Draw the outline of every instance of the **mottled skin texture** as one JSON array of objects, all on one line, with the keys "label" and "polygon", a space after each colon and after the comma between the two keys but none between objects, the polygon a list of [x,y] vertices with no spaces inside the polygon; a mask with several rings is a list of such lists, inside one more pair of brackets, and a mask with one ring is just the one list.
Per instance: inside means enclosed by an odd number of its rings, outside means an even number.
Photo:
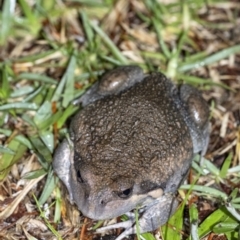
[{"label": "mottled skin texture", "polygon": [[[127,212],[138,206],[142,207],[140,222],[140,228],[141,232],[153,230],[165,223],[176,206],[173,195],[176,191],[188,172],[194,154],[201,151],[205,153],[208,141],[208,107],[198,91],[187,85],[178,88],[161,73],[155,73],[145,77],[138,67],[123,67],[114,70],[99,82],[94,85],[81,99],[85,108],[78,113],[72,121],[70,126],[73,149],[71,150],[70,144],[65,140],[56,152],[53,165],[55,170],[68,188],[71,200],[75,202],[84,215],[94,219],[106,219],[118,216]],[[126,228],[125,234],[119,239],[136,231],[134,220],[130,217],[129,226],[119,225]],[[109,82],[110,88],[108,93],[107,86]],[[114,84],[114,78],[118,80]]]},{"label": "mottled skin texture", "polygon": [[107,201],[118,199],[115,192],[120,194],[121,190],[130,188],[134,185],[137,186],[136,194],[144,194],[153,189],[160,188],[175,191],[180,183],[171,183],[170,178],[176,170],[181,171],[184,176],[189,167],[191,159],[193,155],[193,146],[189,131],[172,98],[169,95],[171,91],[174,95],[173,85],[160,74],[154,74],[147,78],[129,91],[123,92],[118,95],[112,95],[95,103],[90,105],[78,113],[73,120],[71,124],[74,136],[75,150],[75,157],[74,161],[75,167],[79,171],[83,179],[87,178],[89,170],[94,177],[92,187],[86,186],[86,194],[90,195],[90,190],[97,195],[93,198],[99,201],[102,196],[102,201]]}]

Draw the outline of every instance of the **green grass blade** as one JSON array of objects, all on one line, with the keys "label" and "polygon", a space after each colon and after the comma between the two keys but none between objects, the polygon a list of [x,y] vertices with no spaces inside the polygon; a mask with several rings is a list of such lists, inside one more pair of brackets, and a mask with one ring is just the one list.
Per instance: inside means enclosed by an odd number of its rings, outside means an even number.
[{"label": "green grass blade", "polygon": [[48,174],[48,175],[44,188],[38,201],[39,201],[40,205],[43,205],[47,200],[49,198],[53,191],[56,186],[56,177],[54,175],[52,170],[50,170]]},{"label": "green grass blade", "polygon": [[48,148],[46,146],[39,137],[35,136],[31,136],[29,137],[31,142],[35,149],[38,153],[39,155],[43,157],[44,161],[47,163],[51,163],[52,161],[52,155]]},{"label": "green grass blade", "polygon": [[[61,80],[56,89],[53,96],[51,101],[53,102],[56,101],[56,102],[59,101],[62,96],[64,89],[65,84],[66,86],[67,81],[69,81],[70,79],[71,84],[72,84],[73,78],[74,73],[76,64],[76,60],[74,55],[72,55],[69,61],[68,66],[65,73],[61,79]],[[65,96],[64,105],[65,107],[68,102],[69,104],[70,98],[73,99],[72,97],[73,95],[72,85],[71,85],[70,90],[67,90],[71,92],[72,90],[71,97],[69,98]]]},{"label": "green grass blade", "polygon": [[183,72],[185,72],[195,68],[195,69],[201,67],[206,66],[221,60],[225,58],[231,56],[229,55],[235,54],[240,52],[240,45],[236,45],[222,50],[218,52],[213,54],[210,56],[204,59],[197,61],[193,63],[188,64],[184,64],[178,68],[178,71]]},{"label": "green grass blade", "polygon": [[194,204],[193,203],[190,207],[189,212],[190,217],[191,231],[191,240],[199,240],[198,231],[198,213],[197,206]]},{"label": "green grass blade", "polygon": [[42,74],[32,73],[22,73],[18,75],[17,80],[23,79],[35,81],[39,81],[39,82],[52,84],[56,85],[57,83],[57,81],[56,80],[52,78]]},{"label": "green grass blade", "polygon": [[34,90],[34,87],[27,85],[28,86],[24,86],[22,87],[17,89],[11,93],[10,97],[14,98],[16,97],[20,97],[24,95],[26,95],[30,93]]},{"label": "green grass blade", "polygon": [[76,58],[74,54],[72,54],[69,65],[68,66],[66,73],[64,74],[64,78],[66,78],[65,90],[64,90],[62,106],[65,108],[68,106],[71,101],[73,101],[74,97],[74,74],[76,66]]},{"label": "green grass blade", "polygon": [[89,48],[91,51],[94,47],[94,35],[93,30],[90,23],[89,19],[86,13],[87,12],[82,11],[80,12],[83,24],[84,30],[85,30],[88,41],[87,42],[89,46]]},{"label": "green grass blade", "polygon": [[43,212],[40,206],[41,204],[37,199],[35,195],[33,195],[33,197],[35,201],[37,206],[40,213],[41,218],[42,217],[50,231],[55,235],[58,240],[63,240],[59,233],[54,228],[50,223],[48,219],[47,220],[45,212]]},{"label": "green grass blade", "polygon": [[163,235],[163,239],[180,240],[181,240],[182,237],[180,233],[183,225],[183,217],[184,203],[182,203],[177,209],[177,210],[171,217],[165,225],[161,227],[161,228]]},{"label": "green grass blade", "polygon": [[40,133],[40,137],[43,142],[50,152],[53,153],[54,149],[54,136],[52,132],[50,131],[45,131]]},{"label": "green grass blade", "polygon": [[60,189],[57,187],[56,186],[55,191],[56,195],[55,196],[56,201],[54,215],[54,221],[55,223],[59,223],[61,219],[61,208],[62,198]]},{"label": "green grass blade", "polygon": [[110,39],[103,31],[95,22],[91,22],[91,25],[92,27],[101,38],[110,50],[115,57],[123,64],[125,65],[129,62],[127,60],[115,45]]},{"label": "green grass blade", "polygon": [[0,31],[0,45],[3,45],[7,39],[8,36],[12,26],[14,12],[16,1],[17,0],[5,0],[7,1],[3,1],[2,13],[2,17],[0,25],[1,26]]},{"label": "green grass blade", "polygon": [[19,0],[19,5],[20,3],[23,12],[27,19],[29,23],[32,23],[29,26],[31,31],[34,35],[37,34],[41,26],[41,22],[40,22],[38,17],[36,13],[33,9],[31,9],[28,3],[24,0]]},{"label": "green grass blade", "polygon": [[74,114],[74,113],[80,108],[73,105],[69,105],[67,109],[65,109],[65,110],[57,120],[57,127],[58,129],[62,128],[68,118]]},{"label": "green grass blade", "polygon": [[164,55],[167,59],[170,59],[171,55],[171,54],[167,46],[163,40],[163,38],[161,32],[162,27],[160,22],[158,21],[156,20],[158,19],[153,18],[152,21],[154,28],[157,34],[159,45]]},{"label": "green grass blade", "polygon": [[8,81],[9,75],[7,69],[8,68],[4,65],[2,68],[2,69],[0,73],[1,73],[0,90],[0,100],[2,99],[7,100],[10,94],[10,86],[9,79]]},{"label": "green grass blade", "polygon": [[211,232],[213,228],[217,223],[222,222],[228,218],[228,217],[223,209],[218,209],[215,211],[207,217],[199,227],[198,230],[198,234],[200,238],[202,238]]},{"label": "green grass blade", "polygon": [[6,154],[14,155],[15,153],[15,152],[8,148],[0,145],[0,153],[8,153]]},{"label": "green grass blade", "polygon": [[205,186],[197,185],[191,186],[193,185],[182,185],[179,189],[186,190],[192,189],[193,191],[197,191],[201,192],[201,194],[211,195],[216,197],[221,198],[225,200],[227,199],[227,195],[223,192],[219,190],[209,187]]},{"label": "green grass blade", "polygon": [[10,103],[0,106],[0,110],[10,110],[14,109],[29,110],[37,110],[38,108],[38,106],[34,103],[27,103],[21,102],[17,102],[15,103]]},{"label": "green grass blade", "polygon": [[[10,142],[7,147],[12,152],[10,153],[7,152],[2,155],[0,159],[0,181],[4,179],[10,170],[10,167],[14,164],[23,156],[27,149],[27,147],[18,141],[14,138],[10,141]],[[11,153],[14,152],[14,154]]]},{"label": "green grass blade", "polygon": [[43,169],[40,169],[26,173],[22,178],[27,179],[34,179],[46,174],[47,172],[46,173],[45,169],[41,168]]},{"label": "green grass blade", "polygon": [[221,178],[225,178],[227,174],[227,173],[232,161],[232,153],[230,153],[225,160],[223,164],[219,175],[220,175]]}]

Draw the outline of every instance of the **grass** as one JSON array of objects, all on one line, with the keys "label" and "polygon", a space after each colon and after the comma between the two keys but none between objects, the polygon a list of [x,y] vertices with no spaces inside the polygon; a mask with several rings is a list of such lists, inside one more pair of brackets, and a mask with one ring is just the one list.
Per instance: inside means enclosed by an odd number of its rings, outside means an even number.
[{"label": "grass", "polygon": [[[179,198],[184,200],[171,220],[159,230],[164,239],[210,239],[224,235],[224,239],[239,239],[239,214],[240,200],[239,193],[240,171],[239,167],[240,155],[240,117],[236,114],[239,110],[240,99],[239,66],[240,56],[239,33],[238,29],[240,8],[237,2],[210,0],[167,1],[161,4],[156,1],[119,0],[65,1],[43,0],[34,2],[26,0],[1,1],[0,24],[0,179],[0,239],[34,239],[53,238],[54,234],[66,239],[92,239],[94,232],[81,231],[82,222],[77,213],[64,198],[64,193],[58,189],[59,183],[52,170],[51,163],[55,147],[68,133],[69,120],[80,107],[72,105],[72,101],[79,96],[107,70],[119,65],[136,64],[140,66],[147,72],[162,71],[174,81],[192,84],[201,90],[211,109],[211,139],[204,166],[200,168],[197,158],[193,163],[188,182],[179,189]],[[145,233],[144,239],[155,239],[153,233]],[[86,219],[88,227],[92,227],[93,223]],[[32,192],[36,197],[36,202],[32,196]],[[42,211],[42,206],[46,206],[46,210]],[[17,227],[20,221],[23,227]]]}]

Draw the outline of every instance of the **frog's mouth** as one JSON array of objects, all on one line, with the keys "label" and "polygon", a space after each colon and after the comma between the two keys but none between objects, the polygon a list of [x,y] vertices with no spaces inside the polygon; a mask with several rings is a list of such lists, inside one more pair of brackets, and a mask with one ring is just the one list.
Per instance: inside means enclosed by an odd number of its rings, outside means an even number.
[{"label": "frog's mouth", "polygon": [[[159,188],[144,194],[132,194],[129,198],[125,199],[117,198],[110,197],[111,200],[106,200],[106,193],[102,194],[101,193],[93,194],[87,194],[82,187],[79,188],[79,183],[75,182],[76,186],[73,187],[80,190],[78,192],[73,190],[73,199],[77,206],[84,216],[88,217],[95,220],[103,220],[112,218],[117,217],[124,214],[124,213],[128,212],[137,207],[141,207],[148,206],[152,204],[163,195],[163,190]],[[103,197],[100,196],[103,195]]]}]

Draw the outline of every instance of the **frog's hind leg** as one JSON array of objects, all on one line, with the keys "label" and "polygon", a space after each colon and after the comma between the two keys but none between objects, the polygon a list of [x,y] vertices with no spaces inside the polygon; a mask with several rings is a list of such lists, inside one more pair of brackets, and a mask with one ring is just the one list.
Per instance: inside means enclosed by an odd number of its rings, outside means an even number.
[{"label": "frog's hind leg", "polygon": [[161,198],[158,199],[152,204],[143,209],[142,214],[141,213],[141,208],[140,211],[140,216],[138,222],[138,227],[136,224],[135,214],[131,213],[129,213],[125,214],[129,217],[129,220],[100,228],[96,230],[96,231],[100,233],[105,231],[119,228],[123,228],[125,229],[116,239],[116,240],[120,240],[128,236],[128,235],[135,234],[139,231],[139,233],[149,232],[155,230],[160,226],[165,224],[176,209],[178,205],[178,201],[175,198],[171,193],[163,195]]}]

